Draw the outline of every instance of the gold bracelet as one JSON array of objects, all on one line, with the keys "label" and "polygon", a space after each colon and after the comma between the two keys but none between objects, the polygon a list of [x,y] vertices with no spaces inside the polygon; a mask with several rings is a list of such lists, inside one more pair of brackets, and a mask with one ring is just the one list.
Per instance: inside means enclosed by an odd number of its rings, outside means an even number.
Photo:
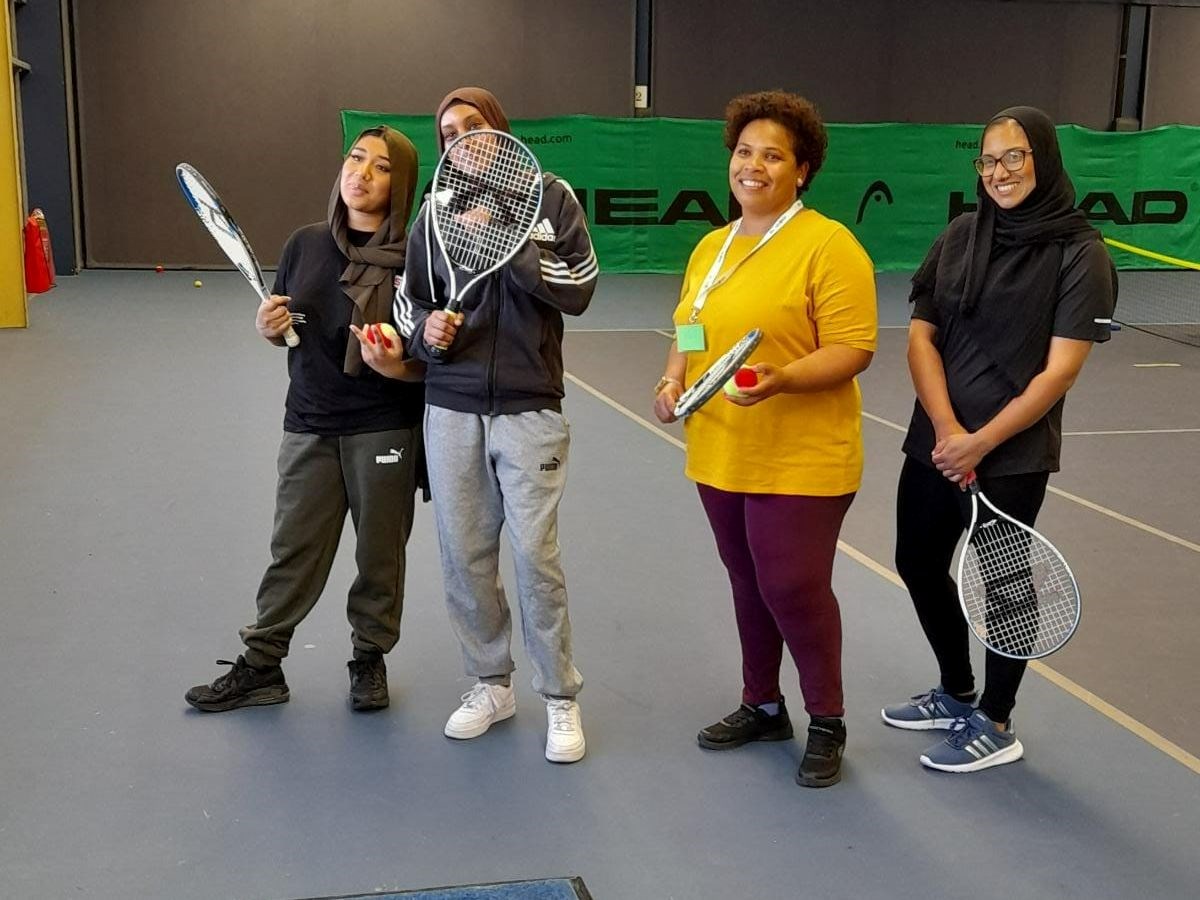
[{"label": "gold bracelet", "polygon": [[681,388],[683,387],[682,383],[679,380],[669,376],[662,376],[655,386],[654,391],[654,396],[657,397],[668,385],[673,384]]}]

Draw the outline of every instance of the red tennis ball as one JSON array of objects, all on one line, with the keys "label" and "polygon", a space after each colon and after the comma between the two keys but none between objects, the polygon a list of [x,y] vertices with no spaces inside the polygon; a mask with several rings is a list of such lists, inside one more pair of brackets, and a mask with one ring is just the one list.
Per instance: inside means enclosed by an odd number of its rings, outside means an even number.
[{"label": "red tennis ball", "polygon": [[758,377],[756,371],[749,367],[741,367],[734,373],[734,383],[739,388],[754,387],[758,382]]},{"label": "red tennis ball", "polygon": [[158,265],[154,268],[157,273],[161,273],[164,271],[164,267],[162,265]]}]

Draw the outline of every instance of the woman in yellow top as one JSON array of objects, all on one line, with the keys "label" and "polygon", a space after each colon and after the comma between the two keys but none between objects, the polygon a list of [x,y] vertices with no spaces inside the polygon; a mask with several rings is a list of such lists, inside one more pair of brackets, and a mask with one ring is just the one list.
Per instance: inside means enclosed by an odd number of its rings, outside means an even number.
[{"label": "woman in yellow top", "polygon": [[809,100],[775,90],[736,97],[726,109],[725,142],[730,151],[729,182],[743,217],[701,239],[690,259],[675,314],[676,337],[656,391],[655,412],[661,422],[674,421],[673,408],[683,389],[750,329],[761,328],[763,339],[747,364],[757,375],[757,384],[714,399],[687,418],[687,474],[696,484],[730,580],[743,658],[743,689],[740,709],[698,733],[700,746],[714,750],[731,749],[751,741],[791,739],[793,733],[778,680],[785,643],[796,664],[809,721],[807,746],[796,780],[804,786],[823,787],[839,781],[844,738],[840,610],[830,582],[840,525],[860,484],[863,457],[860,427],[861,400],[855,377],[870,364],[876,345],[877,321],[873,265],[846,227],[804,206],[800,198],[824,162],[827,140],[824,124]]}]

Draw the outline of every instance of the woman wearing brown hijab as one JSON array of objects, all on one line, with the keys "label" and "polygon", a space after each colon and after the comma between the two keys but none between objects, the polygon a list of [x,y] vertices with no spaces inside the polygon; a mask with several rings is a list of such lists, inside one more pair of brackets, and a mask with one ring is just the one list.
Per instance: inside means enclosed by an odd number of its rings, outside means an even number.
[{"label": "woman wearing brown hijab", "polygon": [[[511,676],[511,614],[499,573],[500,535],[506,529],[514,561],[520,618],[535,691],[545,698],[547,714],[546,759],[568,764],[584,757],[585,744],[577,698],[583,679],[574,664],[566,587],[558,544],[558,506],[565,486],[570,438],[563,411],[563,316],[583,314],[593,294],[598,268],[582,209],[564,181],[546,172],[539,220],[530,239],[509,262],[466,294],[462,317],[445,313],[447,273],[440,255],[431,248],[427,206],[415,219],[409,243],[407,269],[395,316],[413,355],[428,362],[425,429],[429,450],[429,473],[438,527],[448,611],[469,674],[477,681],[445,724],[445,736],[459,740],[475,738],[517,711]],[[438,107],[435,124],[440,149],[462,134],[481,128],[509,131],[509,123],[495,96],[479,87],[453,90]],[[430,346],[447,347],[443,355],[430,354]]]},{"label": "woman wearing brown hijab", "polygon": [[256,328],[265,341],[280,347],[289,322],[303,332],[301,345],[288,350],[289,388],[286,399],[270,563],[259,587],[255,622],[239,631],[246,648],[224,675],[186,692],[187,703],[206,712],[286,702],[290,695],[281,667],[294,631],[321,595],[334,560],[347,512],[351,511],[356,533],[355,557],[358,574],[348,593],[347,614],[352,630],[353,659],[349,662],[351,706],[356,710],[379,709],[389,704],[384,656],[398,640],[405,570],[405,546],[412,524],[417,464],[421,454],[422,363],[398,360],[390,379],[365,366],[358,338],[399,345],[389,323],[392,296],[404,267],[407,219],[411,210],[418,158],[412,143],[399,131],[379,126],[359,135],[343,162],[331,196],[327,220],[297,229],[283,248],[272,296],[257,309]]}]

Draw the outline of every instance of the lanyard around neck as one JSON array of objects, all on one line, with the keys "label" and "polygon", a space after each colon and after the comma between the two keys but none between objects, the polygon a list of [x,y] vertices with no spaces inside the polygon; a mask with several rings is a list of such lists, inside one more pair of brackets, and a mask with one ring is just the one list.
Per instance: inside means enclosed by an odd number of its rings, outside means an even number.
[{"label": "lanyard around neck", "polygon": [[721,271],[733,240],[740,228],[742,221],[741,217],[731,224],[730,231],[699,289],[689,317],[689,323],[697,322],[699,314],[706,302],[709,293],[726,282],[742,264],[769,242],[803,207],[802,199],[797,198],[788,210],[781,214],[750,251],[722,275]]}]

